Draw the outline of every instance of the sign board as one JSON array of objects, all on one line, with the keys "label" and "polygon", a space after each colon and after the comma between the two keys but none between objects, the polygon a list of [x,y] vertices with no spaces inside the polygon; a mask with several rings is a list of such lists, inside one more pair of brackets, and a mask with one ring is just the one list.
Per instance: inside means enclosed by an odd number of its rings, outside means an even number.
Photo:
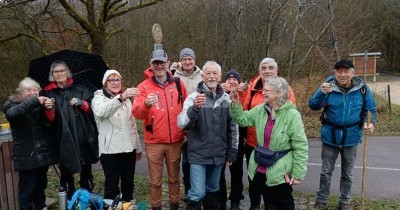
[{"label": "sign board", "polygon": [[[355,69],[355,74],[358,75],[373,76],[373,80],[375,83],[376,79],[376,75],[380,75],[376,73],[376,67],[377,59],[382,54],[379,52],[372,52],[370,53],[355,53],[348,55],[353,58],[352,59]],[[366,64],[365,66],[366,68],[364,73],[364,59]],[[365,61],[365,55],[367,56]]]}]

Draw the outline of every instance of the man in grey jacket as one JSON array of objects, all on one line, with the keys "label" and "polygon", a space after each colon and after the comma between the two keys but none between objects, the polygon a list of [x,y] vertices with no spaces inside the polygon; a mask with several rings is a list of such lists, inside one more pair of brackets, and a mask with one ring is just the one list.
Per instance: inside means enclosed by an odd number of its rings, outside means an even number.
[{"label": "man in grey jacket", "polygon": [[231,165],[236,159],[238,147],[238,126],[232,119],[229,107],[231,102],[229,96],[219,84],[221,77],[221,66],[214,61],[207,61],[203,68],[203,81],[198,84],[197,91],[189,95],[185,101],[183,109],[178,118],[178,126],[188,130],[188,158],[190,165],[190,175],[191,187],[188,193],[188,202],[187,209],[201,209],[201,202],[202,200],[204,209],[216,209],[218,200],[216,194],[219,189],[219,182],[221,170],[224,164]]}]

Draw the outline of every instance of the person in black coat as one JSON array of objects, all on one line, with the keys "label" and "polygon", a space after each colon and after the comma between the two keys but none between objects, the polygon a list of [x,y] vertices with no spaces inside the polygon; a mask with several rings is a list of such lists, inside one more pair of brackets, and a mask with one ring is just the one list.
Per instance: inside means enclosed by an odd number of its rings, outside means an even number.
[{"label": "person in black coat", "polygon": [[4,103],[4,111],[6,119],[9,121],[14,142],[13,153],[13,157],[15,169],[19,172],[19,186],[18,190],[19,206],[21,210],[42,209],[46,207],[45,202],[45,189],[47,186],[47,172],[49,166],[56,163],[56,156],[52,147],[55,140],[45,116],[44,106],[46,102],[49,105],[53,104],[48,97],[39,96],[40,86],[37,82],[27,77],[20,82],[16,94],[10,96],[8,101]]},{"label": "person in black coat", "polygon": [[99,161],[98,132],[93,113],[91,109],[91,101],[93,97],[93,93],[89,89],[82,85],[74,84],[71,72],[67,65],[62,61],[56,61],[52,63],[49,74],[49,79],[50,83],[45,88],[44,96],[55,100],[53,108],[47,112],[47,116],[57,132],[57,154],[59,159],[61,175],[60,182],[61,187],[67,190],[68,199],[70,200],[75,190],[73,174],[80,173],[80,187],[92,192],[93,186],[92,164]]}]

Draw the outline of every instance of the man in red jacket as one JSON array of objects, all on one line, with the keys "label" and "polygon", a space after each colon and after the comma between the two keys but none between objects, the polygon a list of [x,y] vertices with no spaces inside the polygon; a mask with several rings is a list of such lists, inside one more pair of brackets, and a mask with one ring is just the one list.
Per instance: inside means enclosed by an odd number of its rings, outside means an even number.
[{"label": "man in red jacket", "polygon": [[150,65],[154,75],[139,84],[140,95],[135,97],[132,111],[135,118],[144,120],[143,126],[144,130],[144,139],[150,178],[150,200],[152,209],[161,209],[162,181],[164,159],[167,167],[170,205],[170,209],[179,209],[180,189],[180,166],[181,150],[184,133],[177,125],[177,117],[182,110],[183,102],[187,96],[186,88],[182,81],[177,82],[168,70],[169,64],[167,54],[162,50],[154,50],[151,55]]}]

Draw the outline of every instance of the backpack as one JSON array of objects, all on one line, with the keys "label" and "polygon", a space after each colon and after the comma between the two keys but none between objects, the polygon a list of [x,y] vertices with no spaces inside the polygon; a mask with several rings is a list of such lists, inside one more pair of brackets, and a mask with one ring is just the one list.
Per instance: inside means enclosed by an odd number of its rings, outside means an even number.
[{"label": "backpack", "polygon": [[180,78],[178,77],[174,77],[175,83],[176,83],[176,87],[178,92],[178,104],[182,103],[182,91],[180,82]]},{"label": "backpack", "polygon": [[362,127],[363,123],[363,116],[364,116],[363,112],[365,107],[366,99],[366,84],[364,83],[360,90],[362,96],[363,106],[362,104],[362,109],[360,113],[360,120],[357,122],[352,124],[346,125],[337,125],[330,122],[327,119],[326,110],[327,112],[328,106],[327,101],[328,101],[330,94],[330,92],[328,93],[323,105],[323,111],[321,112],[320,119],[321,124],[327,124],[331,126],[332,127],[331,131],[332,139],[333,143],[336,144],[336,134],[335,129],[339,129],[343,130],[343,133],[342,138],[340,144],[344,145],[347,134],[347,128],[349,128],[353,127],[357,125],[361,127]]},{"label": "backpack", "polygon": [[88,192],[86,189],[81,188],[76,191],[75,192],[72,197],[68,204],[67,209],[71,210],[75,209],[75,206],[79,204],[80,209],[85,209],[85,210],[89,208],[93,210],[99,210],[103,209],[104,205],[104,204],[103,200],[101,196],[97,194]]}]

